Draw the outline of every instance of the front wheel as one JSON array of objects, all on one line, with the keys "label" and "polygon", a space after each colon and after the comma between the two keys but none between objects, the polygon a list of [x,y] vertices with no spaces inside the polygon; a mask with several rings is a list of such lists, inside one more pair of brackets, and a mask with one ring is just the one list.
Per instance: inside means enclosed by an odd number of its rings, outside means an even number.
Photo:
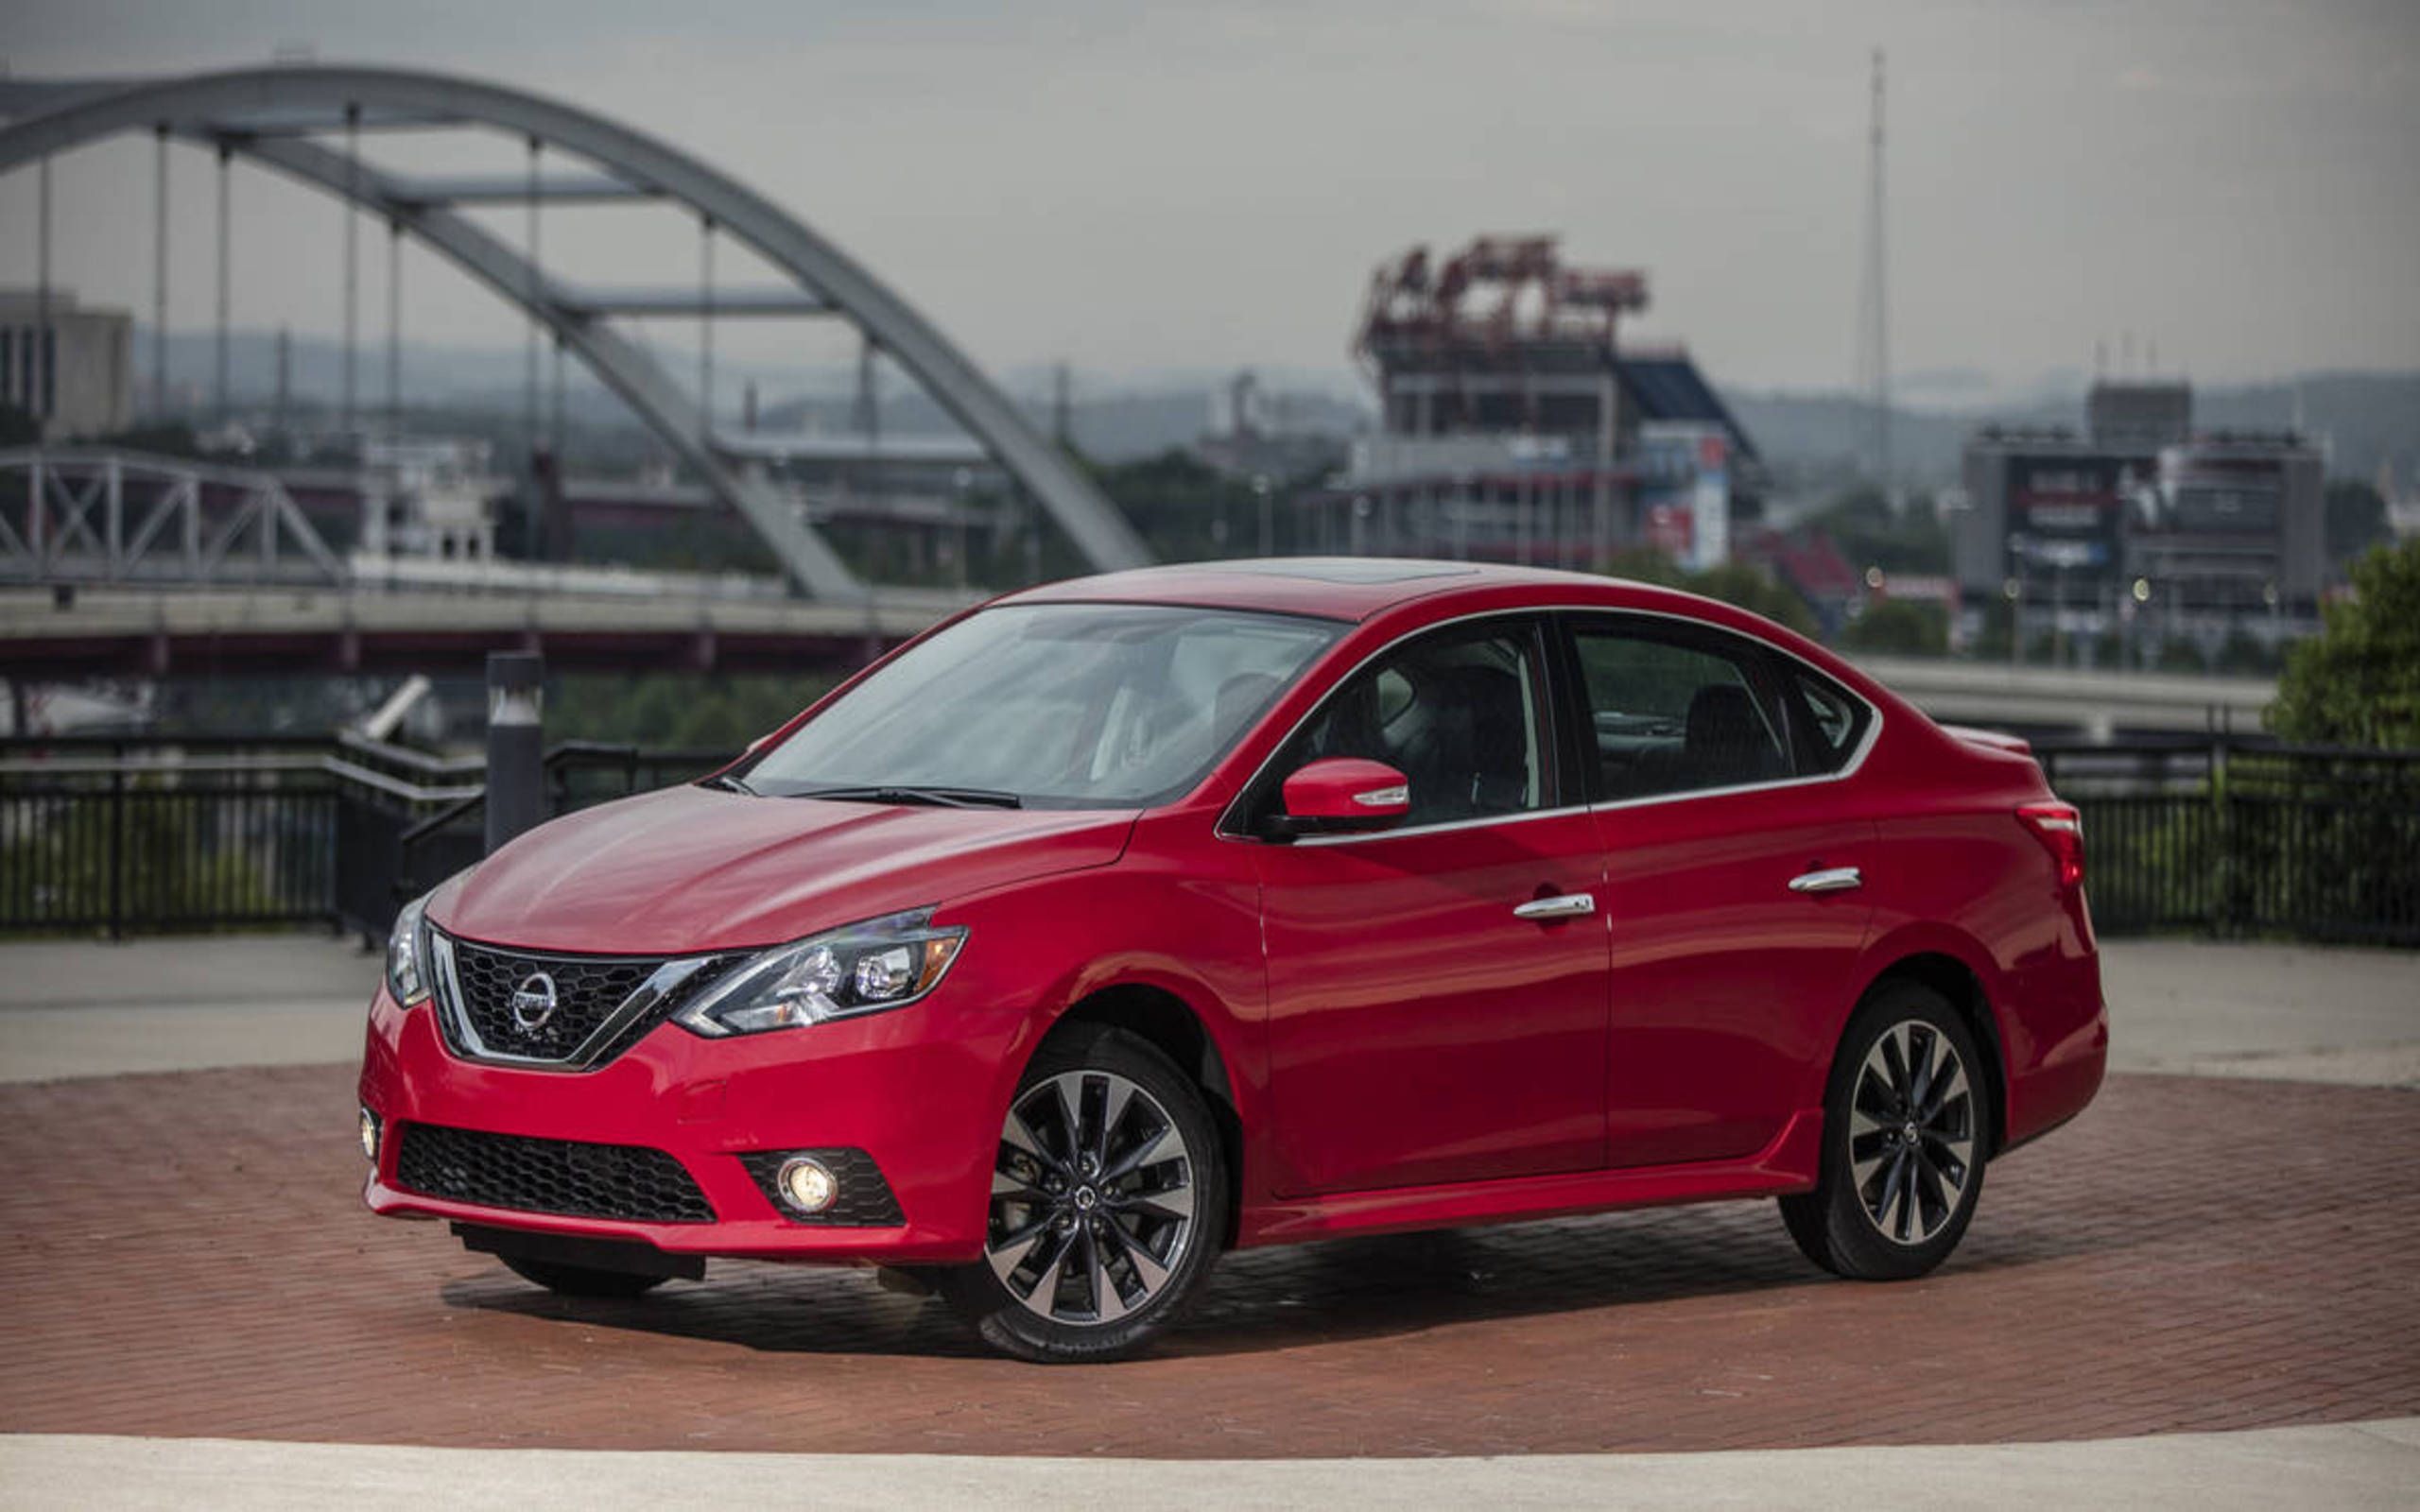
[{"label": "front wheel", "polygon": [[1195,1296],[1219,1248],[1227,1178],[1216,1126],[1199,1091],[1160,1051],[1137,1036],[1109,1026],[1083,1024],[1058,1033],[1038,1051],[1008,1110],[994,1158],[985,1259],[944,1274],[942,1290],[988,1342],[1011,1355],[1042,1363],[1109,1360],[1132,1352],[1163,1330]]},{"label": "front wheel", "polygon": [[1942,994],[1917,982],[1896,982],[1879,990],[1854,1016],[1840,1047],[1826,1095],[1821,1176],[1815,1191],[1780,1199],[1787,1228],[1805,1254],[1822,1268],[1853,1280],[1899,1280],[1921,1276],[1938,1266],[1955,1249],[1971,1219],[1983,1182],[1988,1107],[1977,1077],[1983,1065],[1964,1021]]}]

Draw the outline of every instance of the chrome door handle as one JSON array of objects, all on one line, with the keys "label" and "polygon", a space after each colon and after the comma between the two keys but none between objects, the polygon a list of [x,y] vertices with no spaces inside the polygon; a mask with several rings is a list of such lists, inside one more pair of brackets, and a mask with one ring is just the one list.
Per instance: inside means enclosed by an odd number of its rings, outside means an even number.
[{"label": "chrome door handle", "polygon": [[1861,886],[1861,873],[1856,866],[1806,871],[1793,878],[1788,884],[1789,890],[1799,893],[1815,893],[1853,889]]},{"label": "chrome door handle", "polygon": [[1593,914],[1596,905],[1593,894],[1579,894],[1546,897],[1517,905],[1512,911],[1517,918],[1533,920],[1551,919],[1578,917]]}]

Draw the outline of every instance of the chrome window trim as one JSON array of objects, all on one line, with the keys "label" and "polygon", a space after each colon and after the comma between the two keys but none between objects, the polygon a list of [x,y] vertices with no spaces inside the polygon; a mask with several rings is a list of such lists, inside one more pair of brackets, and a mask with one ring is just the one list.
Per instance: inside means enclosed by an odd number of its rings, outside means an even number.
[{"label": "chrome window trim", "polygon": [[[1568,805],[1548,809],[1533,810],[1377,831],[1301,836],[1288,842],[1294,847],[1321,847],[1353,843],[1379,841],[1516,823],[1588,813],[1585,805]],[[1251,838],[1229,835],[1225,838]]]},{"label": "chrome window trim", "polygon": [[481,948],[531,960],[575,962],[585,965],[662,959],[656,970],[610,1012],[568,1056],[557,1058],[519,1055],[489,1047],[475,1030],[463,1007],[454,956],[455,938],[432,925],[427,927],[434,969],[431,995],[451,1032],[449,1049],[464,1059],[481,1063],[556,1072],[582,1072],[592,1069],[603,1050],[675,988],[716,958],[713,954],[674,957],[592,955],[521,950],[472,941]]},{"label": "chrome window trim", "polygon": [[1840,688],[1842,694],[1866,709],[1871,718],[1857,748],[1838,771],[1701,789],[1379,831],[1300,837],[1286,843],[1298,847],[1362,843],[1525,821],[1580,813],[1596,813],[1843,781],[1857,774],[1878,740],[1886,717],[1880,707],[1806,659],[1761,636],[1690,615],[1666,610],[1596,605],[1555,603],[1478,610],[1411,628],[1373,649],[1335,680],[1325,694],[1286,731],[1222,811],[1214,833],[1219,838],[1254,844],[1274,843],[1236,829],[1242,805],[1266,776],[1272,763],[1341,688],[1374,662],[1409,641],[1430,632],[1482,620],[1554,614],[1660,620],[1736,637],[1792,663]]}]

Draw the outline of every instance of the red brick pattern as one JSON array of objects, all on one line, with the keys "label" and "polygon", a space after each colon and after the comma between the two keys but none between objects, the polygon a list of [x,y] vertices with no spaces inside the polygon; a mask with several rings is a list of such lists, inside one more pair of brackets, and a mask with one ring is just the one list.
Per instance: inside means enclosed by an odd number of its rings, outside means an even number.
[{"label": "red brick pattern", "polygon": [[349,1069],[304,1068],[115,1078],[0,1089],[0,1429],[501,1446],[1243,1456],[1428,1454],[2040,1439],[2238,1428],[2420,1413],[2420,1097],[2402,1091],[2119,1077],[2078,1124],[1991,1168],[1979,1218],[1952,1265],[1919,1284],[1860,1286],[1822,1279],[1799,1259],[1768,1204],[1738,1204],[1257,1252],[1227,1259],[1204,1307],[1152,1357],[1120,1366],[1045,1370],[987,1356],[935,1304],[884,1293],[866,1273],[732,1263],[633,1303],[560,1303],[459,1249],[441,1227],[374,1220],[358,1208]]}]

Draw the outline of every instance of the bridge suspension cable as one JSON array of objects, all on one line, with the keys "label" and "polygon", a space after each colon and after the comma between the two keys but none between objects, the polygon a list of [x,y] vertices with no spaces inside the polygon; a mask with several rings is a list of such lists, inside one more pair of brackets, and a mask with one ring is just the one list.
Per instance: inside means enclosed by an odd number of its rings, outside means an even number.
[{"label": "bridge suspension cable", "polygon": [[232,150],[222,143],[216,153],[216,277],[214,346],[213,414],[218,424],[228,423],[232,417],[230,390],[231,264],[231,199]]},{"label": "bridge suspension cable", "polygon": [[168,412],[168,390],[166,373],[166,334],[168,322],[169,209],[169,129],[164,121],[155,128],[154,323],[152,335],[152,406],[155,419]]},{"label": "bridge suspension cable", "polygon": [[344,146],[347,185],[346,200],[341,209],[343,220],[342,252],[343,260],[343,322],[340,430],[351,433],[356,424],[356,365],[358,315],[358,244],[361,163],[359,149],[360,111],[357,105],[348,104],[345,111]]}]

